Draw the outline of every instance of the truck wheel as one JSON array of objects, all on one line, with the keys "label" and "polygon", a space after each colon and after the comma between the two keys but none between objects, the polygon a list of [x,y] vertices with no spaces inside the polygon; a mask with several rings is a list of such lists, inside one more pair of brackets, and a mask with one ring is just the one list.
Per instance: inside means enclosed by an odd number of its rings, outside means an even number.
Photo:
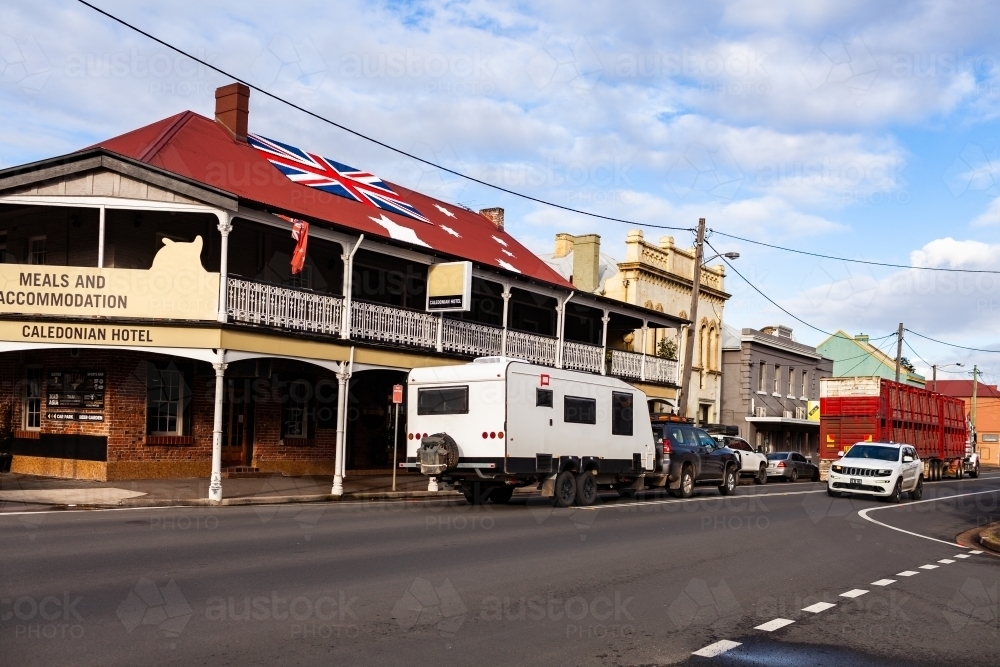
[{"label": "truck wheel", "polygon": [[507,504],[510,500],[514,491],[514,487],[505,485],[501,487],[496,487],[491,490],[489,494],[489,500],[496,504]]},{"label": "truck wheel", "polygon": [[918,482],[914,488],[910,493],[910,499],[914,501],[918,501],[922,498],[923,484],[923,480],[922,476],[918,478]]},{"label": "truck wheel", "polygon": [[554,493],[556,506],[565,508],[573,505],[576,497],[576,479],[574,474],[569,471],[564,471],[556,478]]},{"label": "truck wheel", "polygon": [[964,462],[960,461],[956,464],[956,479],[960,480],[964,478]]},{"label": "truck wheel", "polygon": [[941,477],[941,471],[940,462],[935,460],[931,462],[931,481],[940,481]]},{"label": "truck wheel", "polygon": [[795,483],[797,482],[798,478],[798,471],[797,469],[793,469],[791,474],[790,481],[790,482]]},{"label": "truck wheel", "polygon": [[901,479],[898,479],[895,485],[891,494],[886,498],[887,502],[894,503],[899,503],[901,495]]},{"label": "truck wheel", "polygon": [[481,505],[485,504],[490,494],[488,489],[483,489],[481,482],[476,481],[471,483],[467,488],[463,489],[463,494],[468,503],[472,505]]},{"label": "truck wheel", "polygon": [[980,473],[979,463],[977,462],[974,469],[970,471],[969,476],[972,478],[978,478]]},{"label": "truck wheel", "polygon": [[767,483],[767,470],[765,465],[761,464],[757,474],[754,479],[754,483],[761,485]]},{"label": "truck wheel", "polygon": [[576,480],[576,504],[579,506],[588,506],[593,504],[597,497],[597,485],[593,474],[589,471],[577,475]]},{"label": "truck wheel", "polygon": [[722,495],[729,495],[733,493],[737,485],[736,472],[734,467],[731,465],[726,468],[723,484],[718,487],[719,493]]},{"label": "truck wheel", "polygon": [[694,484],[694,477],[690,465],[685,465],[682,469],[679,489],[678,487],[675,493],[675,497],[686,498],[692,497]]}]

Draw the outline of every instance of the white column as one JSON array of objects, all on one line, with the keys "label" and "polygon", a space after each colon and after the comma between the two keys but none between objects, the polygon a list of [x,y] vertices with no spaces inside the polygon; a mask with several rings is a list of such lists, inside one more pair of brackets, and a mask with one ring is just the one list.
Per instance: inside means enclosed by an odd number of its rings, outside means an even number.
[{"label": "white column", "polygon": [[508,313],[509,311],[509,301],[511,297],[510,285],[504,282],[501,295],[503,300],[502,325],[501,356],[506,356],[507,352]]},{"label": "white column", "polygon": [[576,291],[571,291],[569,295],[561,302],[557,299],[557,335],[556,360],[556,368],[563,368],[563,363],[564,333],[565,317],[566,308],[569,301],[574,295]]},{"label": "white column", "polygon": [[342,320],[341,327],[341,339],[350,339],[352,301],[353,277],[353,258],[364,238],[364,234],[361,234],[350,252],[342,254],[341,258],[344,263],[344,275],[342,281],[344,295]]},{"label": "white column", "polygon": [[646,357],[646,348],[648,325],[647,321],[643,320],[641,343],[642,355],[640,364],[640,379],[644,382],[646,379],[645,375]]},{"label": "white column", "polygon": [[604,309],[602,319],[602,343],[603,349],[602,354],[601,375],[607,375],[607,353],[608,349],[607,340],[607,331],[610,318],[608,309]]},{"label": "white column", "polygon": [[443,351],[443,313],[438,313],[437,329],[436,336],[436,351],[440,353]]},{"label": "white column", "polygon": [[222,502],[221,469],[222,429],[224,390],[224,375],[227,365],[225,361],[225,350],[219,349],[217,353],[217,361],[212,364],[216,374],[212,456],[212,469],[209,490],[209,500],[215,502]]},{"label": "white column", "polygon": [[221,218],[218,224],[218,228],[221,235],[220,244],[220,279],[218,309],[218,321],[226,323],[228,315],[227,303],[228,291],[228,236],[232,229],[232,219],[230,215],[226,213],[225,218]]},{"label": "white column", "polygon": [[338,380],[338,397],[336,435],[335,472],[331,493],[335,496],[342,496],[344,492],[343,481],[345,468],[346,434],[346,417],[348,393],[354,354],[354,350],[352,346],[349,360],[341,363],[340,368],[336,375]]},{"label": "white column", "polygon": [[106,211],[105,206],[99,206],[99,227],[98,268],[103,268],[104,264],[105,241],[106,231]]}]

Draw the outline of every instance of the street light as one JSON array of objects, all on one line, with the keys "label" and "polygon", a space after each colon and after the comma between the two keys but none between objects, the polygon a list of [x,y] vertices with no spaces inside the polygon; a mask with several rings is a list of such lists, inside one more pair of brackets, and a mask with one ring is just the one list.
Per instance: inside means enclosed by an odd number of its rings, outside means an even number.
[{"label": "street light", "polygon": [[717,258],[722,257],[732,260],[738,259],[741,255],[737,252],[731,252],[722,253],[718,253],[704,261],[702,265],[705,266],[711,261]]},{"label": "street light", "polygon": [[936,364],[932,365],[932,375],[933,391],[937,392],[937,381],[936,377],[938,368],[946,368],[950,366],[964,367],[964,363],[960,362],[954,362],[956,363],[945,364],[940,366]]}]

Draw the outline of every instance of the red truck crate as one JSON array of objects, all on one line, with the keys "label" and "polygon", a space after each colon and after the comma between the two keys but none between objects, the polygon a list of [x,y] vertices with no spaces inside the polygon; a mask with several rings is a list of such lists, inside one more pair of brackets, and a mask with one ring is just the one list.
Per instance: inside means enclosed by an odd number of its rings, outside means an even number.
[{"label": "red truck crate", "polygon": [[839,458],[839,454],[858,442],[895,442],[913,445],[922,459],[958,466],[966,453],[967,427],[963,400],[907,385],[876,377],[823,378],[820,382],[820,460],[830,461]]}]

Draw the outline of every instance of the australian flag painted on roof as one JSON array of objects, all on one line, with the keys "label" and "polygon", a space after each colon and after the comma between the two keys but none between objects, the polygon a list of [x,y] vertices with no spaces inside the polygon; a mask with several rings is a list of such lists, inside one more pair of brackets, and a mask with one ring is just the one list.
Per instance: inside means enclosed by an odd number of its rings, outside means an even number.
[{"label": "australian flag painted on roof", "polygon": [[342,197],[427,223],[431,222],[413,206],[405,201],[391,188],[375,175],[274,140],[259,135],[248,134],[248,143],[263,154],[265,158],[292,181]]}]

